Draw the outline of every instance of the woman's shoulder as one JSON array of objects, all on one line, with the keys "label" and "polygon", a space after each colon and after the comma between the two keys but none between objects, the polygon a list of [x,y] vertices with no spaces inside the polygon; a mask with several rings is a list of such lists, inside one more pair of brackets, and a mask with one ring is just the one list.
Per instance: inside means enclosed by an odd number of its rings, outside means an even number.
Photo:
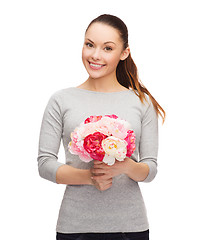
[{"label": "woman's shoulder", "polygon": [[74,87],[69,87],[65,88],[59,89],[55,91],[51,94],[52,99],[53,98],[61,98],[67,96],[68,96],[68,94],[73,92]]},{"label": "woman's shoulder", "polygon": [[73,94],[71,94],[72,92],[72,87],[67,87],[69,88],[65,88],[59,89],[50,94],[49,101],[48,99],[48,104],[53,106],[57,105],[63,107],[64,104],[72,99],[70,96]]},{"label": "woman's shoulder", "polygon": [[144,94],[143,103],[140,99],[140,96],[138,90],[136,89],[129,88],[131,93],[131,97],[132,95],[136,101],[138,98],[138,102],[143,106],[141,107],[147,107],[151,104],[151,100],[149,96],[145,93]]}]

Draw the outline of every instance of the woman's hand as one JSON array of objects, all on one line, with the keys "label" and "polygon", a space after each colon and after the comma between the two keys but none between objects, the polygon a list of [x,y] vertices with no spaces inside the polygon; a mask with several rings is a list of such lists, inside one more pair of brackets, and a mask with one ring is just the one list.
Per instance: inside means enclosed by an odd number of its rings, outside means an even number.
[{"label": "woman's hand", "polygon": [[90,169],[92,176],[92,180],[95,186],[100,190],[105,190],[112,186],[112,178],[118,175],[122,174],[126,174],[127,176],[135,181],[139,182],[144,181],[147,177],[149,173],[149,168],[148,164],[144,163],[135,162],[135,161],[127,157],[123,160],[125,161],[120,161],[116,160],[114,164],[110,166],[102,162],[95,160],[94,159],[94,163],[93,168]]},{"label": "woman's hand", "polygon": [[[102,191],[106,190],[112,186],[112,178],[110,178],[103,176],[104,174],[99,173],[95,173],[94,166],[96,166],[96,164],[101,163],[101,162],[94,160],[94,164],[93,168],[90,169],[90,170],[92,177],[91,177],[93,184],[98,190]],[[101,176],[102,178],[100,180],[96,180],[95,177],[97,176]]]},{"label": "woman's hand", "polygon": [[92,177],[93,184],[98,190],[103,191],[107,190],[108,189],[112,186],[112,178],[106,180],[96,181],[94,178],[93,180],[94,174]]},{"label": "woman's hand", "polygon": [[114,164],[110,166],[100,161],[96,160],[94,160],[94,164],[92,169],[91,167],[92,179],[93,181],[95,186],[100,190],[105,190],[111,187],[112,185],[112,178],[116,176],[121,174],[126,173],[128,157],[127,159],[126,157],[124,161],[118,161],[116,160]]}]

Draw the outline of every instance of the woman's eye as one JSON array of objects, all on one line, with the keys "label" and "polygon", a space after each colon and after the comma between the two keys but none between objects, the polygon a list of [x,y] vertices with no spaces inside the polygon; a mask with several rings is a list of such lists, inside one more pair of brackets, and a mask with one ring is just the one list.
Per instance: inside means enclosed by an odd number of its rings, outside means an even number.
[{"label": "woman's eye", "polygon": [[90,43],[86,43],[86,46],[90,47],[90,48],[94,46]]},{"label": "woman's eye", "polygon": [[106,52],[107,51],[111,51],[113,49],[110,47],[105,47]]}]

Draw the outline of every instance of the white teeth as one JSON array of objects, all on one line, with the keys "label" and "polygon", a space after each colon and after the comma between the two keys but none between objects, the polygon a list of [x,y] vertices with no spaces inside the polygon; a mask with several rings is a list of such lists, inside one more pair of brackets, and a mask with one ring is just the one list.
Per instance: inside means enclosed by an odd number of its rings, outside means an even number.
[{"label": "white teeth", "polygon": [[90,63],[91,66],[96,67],[102,67],[103,65],[96,64]]}]

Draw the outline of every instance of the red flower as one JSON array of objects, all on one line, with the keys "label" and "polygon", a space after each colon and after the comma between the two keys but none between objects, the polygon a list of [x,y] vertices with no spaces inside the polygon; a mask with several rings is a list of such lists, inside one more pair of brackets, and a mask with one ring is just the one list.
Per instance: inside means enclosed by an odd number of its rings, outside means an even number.
[{"label": "red flower", "polygon": [[85,150],[87,151],[94,160],[97,160],[102,161],[104,157],[105,153],[103,149],[101,144],[103,139],[107,138],[107,136],[100,132],[96,132],[94,133],[89,135],[85,137],[83,145]]}]

